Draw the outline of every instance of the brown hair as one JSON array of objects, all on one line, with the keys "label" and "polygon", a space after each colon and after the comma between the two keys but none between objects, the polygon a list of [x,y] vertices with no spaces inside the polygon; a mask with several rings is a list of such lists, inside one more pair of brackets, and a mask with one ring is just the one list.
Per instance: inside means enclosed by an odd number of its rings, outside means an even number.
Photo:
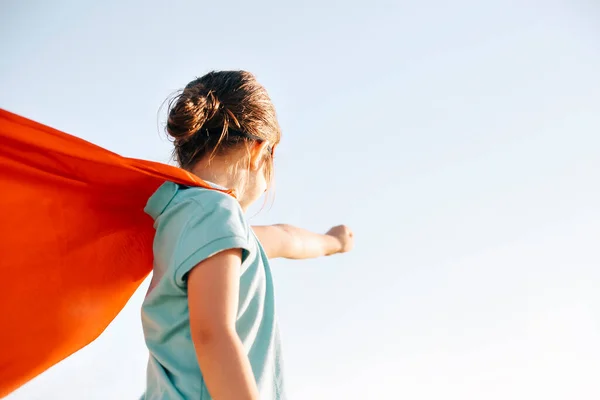
[{"label": "brown hair", "polygon": [[[167,133],[173,138],[175,159],[183,169],[190,169],[205,156],[213,157],[237,146],[243,142],[266,140],[272,148],[280,142],[281,132],[274,107],[266,90],[251,73],[244,71],[214,71],[192,81],[177,95],[169,101],[168,110]],[[272,153],[268,157],[265,169],[267,181],[271,179],[273,166]]]}]

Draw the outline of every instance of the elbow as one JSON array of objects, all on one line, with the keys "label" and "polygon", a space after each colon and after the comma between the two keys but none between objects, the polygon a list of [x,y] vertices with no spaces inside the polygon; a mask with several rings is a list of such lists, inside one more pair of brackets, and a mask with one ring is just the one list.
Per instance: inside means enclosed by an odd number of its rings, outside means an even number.
[{"label": "elbow", "polygon": [[192,340],[196,348],[204,348],[211,347],[219,343],[237,338],[237,334],[234,327],[224,326],[204,326],[192,330],[191,334]]},{"label": "elbow", "polygon": [[273,236],[278,239],[271,241],[277,245],[271,247],[269,254],[268,253],[269,258],[276,258],[299,259],[303,258],[302,256],[304,244],[300,237],[298,236],[297,231],[293,226],[285,224],[276,224],[271,227],[276,229],[276,230]]}]

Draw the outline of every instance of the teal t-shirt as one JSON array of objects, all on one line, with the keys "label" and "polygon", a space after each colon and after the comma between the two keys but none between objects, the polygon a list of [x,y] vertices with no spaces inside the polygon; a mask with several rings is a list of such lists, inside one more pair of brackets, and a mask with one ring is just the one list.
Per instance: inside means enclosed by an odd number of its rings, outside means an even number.
[{"label": "teal t-shirt", "polygon": [[147,400],[177,400],[182,399],[211,400],[199,366],[190,333],[186,276],[192,268],[200,262],[223,250],[235,248],[242,248],[242,262],[240,271],[239,304],[236,325],[237,332],[249,358],[262,400],[285,400],[283,389],[281,354],[279,334],[275,318],[273,282],[268,259],[260,243],[248,223],[238,202],[231,196],[215,190],[185,187],[169,182],[160,187],[148,201],[145,211],[154,218],[156,231],[153,248],[154,256],[153,277],[142,307],[142,322],[146,343],[150,353],[147,371],[147,388],[143,398]]}]

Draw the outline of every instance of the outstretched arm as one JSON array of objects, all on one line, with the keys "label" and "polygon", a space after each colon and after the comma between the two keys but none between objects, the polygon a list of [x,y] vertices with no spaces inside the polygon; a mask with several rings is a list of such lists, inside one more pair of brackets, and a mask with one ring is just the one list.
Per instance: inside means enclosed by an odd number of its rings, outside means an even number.
[{"label": "outstretched arm", "polygon": [[325,234],[318,234],[294,226],[283,224],[266,226],[254,226],[253,230],[260,241],[269,258],[305,259],[331,255],[346,252],[351,250],[353,246],[353,233],[349,228],[343,225],[332,228]]}]

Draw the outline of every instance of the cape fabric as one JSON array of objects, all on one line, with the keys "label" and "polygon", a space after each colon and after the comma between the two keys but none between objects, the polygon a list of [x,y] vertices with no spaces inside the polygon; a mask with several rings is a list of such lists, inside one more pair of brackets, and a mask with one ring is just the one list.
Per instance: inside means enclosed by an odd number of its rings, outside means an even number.
[{"label": "cape fabric", "polygon": [[153,221],[143,210],[148,198],[166,180],[186,185],[209,187],[206,183],[182,169],[153,162],[122,157],[78,138],[0,109],[0,341],[0,398],[5,396],[36,376],[96,339],[116,316],[152,268]]}]

